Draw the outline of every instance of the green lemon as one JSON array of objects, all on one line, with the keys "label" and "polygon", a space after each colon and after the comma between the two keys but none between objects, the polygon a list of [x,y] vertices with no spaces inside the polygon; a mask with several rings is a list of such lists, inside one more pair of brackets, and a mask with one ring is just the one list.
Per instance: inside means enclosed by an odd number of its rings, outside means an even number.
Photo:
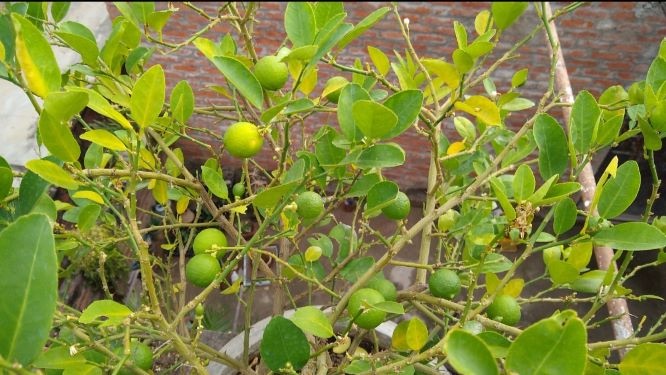
[{"label": "green lemon", "polygon": [[284,86],[288,79],[289,74],[287,64],[283,62],[276,56],[266,56],[258,60],[254,68],[254,74],[257,79],[263,88],[267,90],[279,90]]},{"label": "green lemon", "polygon": [[406,194],[402,192],[398,192],[394,202],[388,206],[382,208],[383,214],[387,217],[394,220],[402,220],[406,218],[409,214],[411,209],[411,205],[409,199]]},{"label": "green lemon", "polygon": [[324,210],[324,202],[322,197],[318,194],[314,192],[309,191],[300,194],[296,199],[297,212],[302,218],[310,219],[318,217]]},{"label": "green lemon", "polygon": [[336,86],[340,87],[339,88],[327,94],[326,98],[330,101],[337,104],[339,99],[340,94],[345,85],[349,83],[347,79],[343,77],[339,76],[334,76],[327,81],[324,89],[325,91],[329,88]]},{"label": "green lemon", "polygon": [[380,292],[386,301],[397,301],[397,290],[394,284],[390,281],[384,278],[372,278],[366,285],[367,288],[370,288]]},{"label": "green lemon", "polygon": [[229,127],[224,134],[223,143],[227,151],[233,156],[239,158],[248,158],[253,156],[260,152],[263,145],[263,138],[259,132],[257,126],[248,122],[237,122]]},{"label": "green lemon", "polygon": [[193,242],[193,248],[195,255],[206,253],[209,250],[217,250],[217,258],[221,258],[227,250],[220,249],[228,246],[227,239],[224,233],[218,229],[214,228],[208,228],[198,233]]},{"label": "green lemon", "polygon": [[[373,329],[382,323],[386,317],[386,313],[383,311],[365,306],[365,304],[374,304],[386,301],[385,300],[381,293],[371,288],[362,288],[353,293],[350,298],[347,307],[350,317],[356,317],[355,322],[359,327],[367,329]],[[363,308],[363,312],[358,315]]]},{"label": "green lemon", "polygon": [[460,293],[461,286],[461,282],[459,277],[456,272],[448,269],[439,269],[430,276],[428,280],[428,284],[430,292],[433,296],[440,298],[452,299]]},{"label": "green lemon", "polygon": [[496,297],[494,301],[489,305],[486,311],[489,318],[510,326],[517,324],[521,318],[521,308],[514,297],[507,295],[501,295]]},{"label": "green lemon", "polygon": [[199,287],[204,288],[208,286],[215,278],[216,276],[221,270],[219,262],[215,257],[207,254],[199,254],[191,258],[186,265],[186,279],[193,284]]},{"label": "green lemon", "polygon": [[[128,359],[132,361],[134,365],[144,370],[148,370],[152,368],[153,362],[153,355],[152,351],[149,346],[143,343],[136,341],[132,341],[130,344],[130,355]],[[124,366],[118,374],[132,374],[135,372]],[[122,357],[124,348],[120,346],[114,349],[114,353]]]},{"label": "green lemon", "polygon": [[232,192],[235,197],[243,197],[243,196],[245,193],[245,185],[241,182],[237,182],[239,183],[234,184],[232,188]]}]

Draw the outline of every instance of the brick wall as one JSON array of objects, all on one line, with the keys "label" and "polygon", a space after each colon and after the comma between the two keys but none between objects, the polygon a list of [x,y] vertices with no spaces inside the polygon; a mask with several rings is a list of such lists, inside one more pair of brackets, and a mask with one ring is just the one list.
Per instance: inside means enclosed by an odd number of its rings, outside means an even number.
[{"label": "brick wall", "polygon": [[[558,31],[575,93],[585,88],[597,96],[608,86],[619,84],[625,86],[643,78],[658,49],[659,43],[666,35],[666,11],[656,2],[592,3],[559,20]],[[449,3],[402,2],[399,6],[401,16],[409,18],[413,45],[421,57],[445,57],[449,60],[456,45],[453,29],[453,20],[459,20],[472,34],[474,18],[481,9],[490,9],[487,2]],[[224,99],[206,86],[224,84],[224,80],[215,67],[191,45],[168,55],[155,54],[152,62],[164,64],[169,87],[173,87],[180,79],[187,79],[195,91],[197,105],[226,104]],[[540,34],[519,51],[519,56],[509,62],[492,76],[500,93],[507,90],[514,71],[529,67],[529,81],[521,90],[527,98],[537,99],[547,86],[548,74],[548,51],[544,36]],[[396,139],[407,152],[406,166],[386,173],[404,189],[425,187],[429,158],[426,139],[410,130]],[[368,62],[367,45],[373,45],[391,56],[394,49],[403,53],[405,46],[393,15],[391,12],[372,29],[348,46],[345,54],[340,56],[338,62],[350,63],[357,57]],[[283,32],[283,13],[286,3],[262,2],[258,11],[255,40],[259,55],[273,54],[287,35]],[[174,15],[164,31],[164,40],[181,42],[204,25],[203,18],[180,4],[176,4],[182,10]],[[494,55],[501,54],[539,22],[531,6],[516,24],[506,31]],[[385,3],[356,2],[346,3],[349,21],[355,23]],[[220,134],[228,122],[218,122],[204,116],[196,116],[191,120],[192,126],[202,126]],[[201,158],[208,157],[202,148],[191,142],[181,142],[191,162],[201,162]],[[336,125],[335,116],[329,115],[310,119],[306,125],[309,132],[325,123]],[[204,36],[216,40],[224,33],[230,32],[240,42],[229,25],[219,25]],[[212,136],[196,133],[196,137],[217,147],[219,143]],[[219,3],[198,3],[200,7],[212,14]],[[321,65],[320,76],[327,77],[335,73],[330,67]],[[270,166],[271,153],[267,150],[261,154],[262,161]],[[520,126],[520,120],[519,116],[508,120],[510,126]],[[118,14],[111,2],[107,4],[113,18]],[[237,160],[223,159],[225,165],[237,166]],[[158,9],[166,9],[166,3],[158,3]],[[397,82],[396,77],[390,72],[389,80]],[[317,88],[313,94],[319,94],[321,89]],[[562,4],[554,4],[555,10]]]}]

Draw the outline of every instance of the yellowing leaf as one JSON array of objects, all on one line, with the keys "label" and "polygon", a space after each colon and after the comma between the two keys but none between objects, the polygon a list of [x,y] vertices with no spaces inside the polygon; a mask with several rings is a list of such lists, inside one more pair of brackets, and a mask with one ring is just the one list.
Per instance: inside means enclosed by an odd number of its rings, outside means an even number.
[{"label": "yellowing leaf", "polygon": [[81,135],[80,138],[91,142],[99,145],[108,149],[116,151],[126,151],[127,148],[123,142],[117,137],[112,133],[106,130],[102,129],[95,129],[87,132]]},{"label": "yellowing leaf", "polygon": [[76,189],[79,187],[79,183],[67,172],[62,168],[53,162],[46,160],[35,159],[27,162],[25,166],[29,170],[33,172],[46,181],[57,186],[69,189]]},{"label": "yellowing leaf", "polygon": [[234,212],[240,214],[245,214],[247,211],[248,206],[246,205],[239,205],[241,206],[237,206],[230,209],[231,212]]},{"label": "yellowing leaf", "polygon": [[464,150],[465,146],[464,142],[460,141],[458,141],[450,144],[448,148],[446,154],[449,155],[453,155],[458,153]]},{"label": "yellowing leaf", "polygon": [[85,190],[80,190],[82,191],[78,191],[72,195],[72,198],[78,198],[87,199],[96,203],[101,204],[105,204],[103,197],[97,193],[93,191]]},{"label": "yellowing leaf", "polygon": [[382,51],[377,48],[368,45],[368,51],[370,58],[380,74],[384,76],[389,72],[390,68],[390,62],[388,58]]},{"label": "yellowing leaf", "polygon": [[618,164],[619,161],[617,156],[614,156],[613,158],[608,165],[603,173],[607,173],[612,176],[615,177],[617,172]]},{"label": "yellowing leaf", "polygon": [[434,74],[441,79],[445,84],[449,86],[452,90],[456,88],[460,85],[460,74],[457,69],[453,64],[448,63],[441,60],[433,59],[424,59],[422,63],[429,73]]},{"label": "yellowing leaf", "polygon": [[222,291],[221,294],[226,295],[237,294],[240,289],[240,287],[242,280],[239,276],[230,286]]},{"label": "yellowing leaf", "polygon": [[486,97],[480,96],[473,96],[462,102],[456,102],[455,107],[476,117],[488,125],[492,125],[497,126],[501,125],[500,111],[496,104]]},{"label": "yellowing leaf", "polygon": [[50,93],[60,89],[61,81],[61,73],[53,52],[48,42],[44,37],[41,31],[28,20],[22,16],[16,13],[11,14],[16,34],[15,44],[15,54],[28,88],[38,96],[44,98]]},{"label": "yellowing leaf", "polygon": [[302,79],[299,86],[299,90],[306,95],[308,95],[313,91],[317,84],[317,69],[310,69]]},{"label": "yellowing leaf", "polygon": [[186,196],[181,196],[178,200],[176,204],[176,212],[181,215],[185,212],[189,204],[190,199]]},{"label": "yellowing leaf", "polygon": [[489,11],[487,10],[483,10],[476,16],[474,24],[475,28],[475,32],[476,31],[478,35],[482,35],[487,31],[491,24],[492,23],[489,23],[491,15]]},{"label": "yellowing leaf", "polygon": [[156,201],[162,205],[165,205],[168,201],[168,186],[166,181],[160,180],[154,180],[155,184],[152,190],[152,194]]},{"label": "yellowing leaf", "polygon": [[68,87],[67,91],[82,92],[87,93],[89,97],[88,105],[87,106],[94,111],[104,116],[114,120],[126,129],[131,130],[133,129],[131,123],[121,113],[114,109],[104,97],[95,91],[86,88],[78,87]]},{"label": "yellowing leaf", "polygon": [[521,293],[524,286],[524,280],[522,279],[512,279],[506,284],[502,290],[502,294],[510,295],[511,296],[515,298],[519,297],[520,293]]},{"label": "yellowing leaf", "polygon": [[139,164],[139,168],[148,169],[154,170],[156,165],[156,160],[154,156],[150,151],[143,147],[140,151]]}]

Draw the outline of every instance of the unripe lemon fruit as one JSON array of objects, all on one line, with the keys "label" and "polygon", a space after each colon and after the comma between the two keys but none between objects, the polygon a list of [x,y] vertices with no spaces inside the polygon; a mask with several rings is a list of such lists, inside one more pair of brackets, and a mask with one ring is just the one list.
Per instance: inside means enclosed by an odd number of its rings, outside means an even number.
[{"label": "unripe lemon fruit", "polygon": [[308,191],[299,195],[296,200],[297,209],[297,213],[303,218],[310,219],[318,217],[324,210],[324,202],[322,197],[318,194],[314,192]]},{"label": "unripe lemon fruit", "polygon": [[186,265],[186,279],[193,284],[199,287],[204,288],[211,284],[221,269],[220,264],[216,258],[207,254],[199,254],[189,260]]},{"label": "unripe lemon fruit", "polygon": [[258,60],[254,68],[254,74],[257,79],[263,88],[267,90],[279,90],[284,86],[288,79],[288,68],[286,63],[280,61],[280,59],[276,56],[266,56]]},{"label": "unripe lemon fruit", "polygon": [[[373,308],[367,308],[366,304],[374,304],[386,301],[385,300],[381,293],[373,289],[367,288],[362,288],[353,293],[350,298],[347,308],[351,318],[357,317],[354,321],[359,327],[367,329],[373,329],[381,324],[384,320],[386,316],[386,312]],[[362,309],[365,310],[357,316]]]},{"label": "unripe lemon fruit", "polygon": [[387,217],[394,220],[401,220],[405,219],[409,215],[411,208],[410,201],[406,194],[402,192],[398,192],[394,202],[388,206],[384,207],[382,210],[383,214]]},{"label": "unripe lemon fruit", "polygon": [[255,125],[248,122],[237,122],[229,127],[224,134],[223,143],[227,151],[233,156],[239,158],[248,158],[253,156],[260,152],[263,145],[263,138],[259,132],[259,129]]},{"label": "unripe lemon fruit", "polygon": [[[193,248],[195,255],[206,253],[209,250],[216,248],[220,248],[227,247],[227,240],[226,236],[223,232],[218,229],[214,228],[208,228],[198,233],[193,242]],[[227,250],[218,249],[217,254],[217,258],[221,258]]]}]

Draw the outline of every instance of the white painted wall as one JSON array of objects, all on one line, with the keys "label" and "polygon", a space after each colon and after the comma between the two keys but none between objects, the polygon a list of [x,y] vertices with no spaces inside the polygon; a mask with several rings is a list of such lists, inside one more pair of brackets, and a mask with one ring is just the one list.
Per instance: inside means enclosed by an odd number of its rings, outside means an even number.
[{"label": "white painted wall", "polygon": [[[2,131],[2,138],[0,142],[0,154],[11,164],[15,166],[23,166],[26,161],[49,154],[44,148],[39,150],[35,138],[38,115],[25,94],[20,88],[4,80],[0,80],[0,127]],[[98,45],[102,46],[111,31],[111,21],[104,2],[72,2],[70,9],[65,19],[78,22],[88,27],[96,36]],[[80,61],[80,57],[76,52],[63,48],[57,47],[53,49],[60,68],[64,71],[69,66]]]}]

